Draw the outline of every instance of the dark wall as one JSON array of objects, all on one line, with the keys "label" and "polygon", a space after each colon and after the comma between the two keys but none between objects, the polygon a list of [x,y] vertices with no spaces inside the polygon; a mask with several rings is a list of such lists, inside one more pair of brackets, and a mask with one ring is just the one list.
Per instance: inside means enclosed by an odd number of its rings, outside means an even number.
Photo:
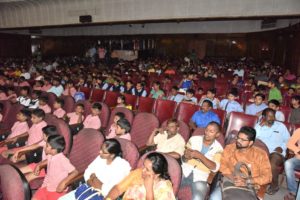
[{"label": "dark wall", "polygon": [[13,34],[6,34],[0,33],[0,57],[27,57],[31,55],[31,47],[30,36]]}]

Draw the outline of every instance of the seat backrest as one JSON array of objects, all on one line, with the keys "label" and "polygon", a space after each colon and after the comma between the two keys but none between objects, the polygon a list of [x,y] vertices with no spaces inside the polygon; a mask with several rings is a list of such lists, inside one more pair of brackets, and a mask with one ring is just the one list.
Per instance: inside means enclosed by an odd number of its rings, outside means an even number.
[{"label": "seat backrest", "polygon": [[283,123],[286,127],[290,134],[291,135],[292,135],[295,129],[295,125],[290,123],[284,122]]},{"label": "seat backrest", "polygon": [[[181,181],[182,171],[181,167],[178,162],[177,160],[172,157],[165,154],[162,154],[166,159],[168,163],[168,170],[171,180],[173,188],[173,191],[175,195],[175,197],[179,189]],[[144,161],[146,157],[151,152],[144,154],[139,160],[138,164],[138,168],[142,168],[143,166]]]},{"label": "seat backrest", "polygon": [[24,107],[23,105],[19,104],[12,104],[9,111],[8,115],[7,120],[3,121],[4,127],[10,129],[17,120],[16,115],[17,117],[17,115]]},{"label": "seat backrest", "polygon": [[132,142],[136,144],[138,147],[139,148],[145,146],[148,139],[154,129],[159,127],[159,123],[158,119],[154,114],[150,113],[140,112],[142,113],[138,113],[135,117],[132,124],[131,133]]},{"label": "seat backrest", "polygon": [[48,104],[51,108],[53,112],[54,108],[54,106],[53,108],[54,104],[55,100],[56,102],[57,97],[54,93],[48,92],[47,94],[48,100]]},{"label": "seat backrest", "polygon": [[146,97],[139,97],[138,100],[138,109],[137,107],[138,112],[145,112],[152,113],[152,109],[154,104],[155,104],[155,100],[154,98]]},{"label": "seat backrest", "polygon": [[[189,140],[190,136],[190,131],[189,127],[185,122],[178,120],[179,126],[179,132],[184,139],[186,143]],[[164,130],[167,126],[167,121],[169,120],[167,120],[163,122],[161,126]]]},{"label": "seat backrest", "polygon": [[63,109],[67,112],[65,113],[70,113],[74,111],[75,100],[74,99],[72,96],[63,96],[64,104]]},{"label": "seat backrest", "polygon": [[125,94],[123,94],[126,100],[126,104],[131,105],[133,109],[136,107],[137,99],[138,96],[124,93]]},{"label": "seat backrest", "polygon": [[132,169],[135,169],[137,165],[139,157],[139,152],[136,145],[132,142],[128,140],[120,138],[115,138],[120,142],[122,151],[122,157],[129,162],[130,165]]},{"label": "seat backrest", "polygon": [[105,95],[104,100],[103,102],[109,106],[111,109],[111,107],[115,107],[117,104],[117,99],[119,95],[119,93],[117,92],[110,91],[106,91]]},{"label": "seat backrest", "polygon": [[[200,127],[196,129],[195,129],[192,134],[192,136],[200,136],[205,134],[205,128],[200,128]],[[224,147],[225,147],[225,139],[223,134],[220,134],[219,137],[216,138],[219,143]]]},{"label": "seat backrest", "polygon": [[194,113],[200,109],[200,107],[199,105],[195,105],[187,103],[181,102],[177,107],[175,114],[175,116],[177,120],[180,120],[188,124]]},{"label": "seat backrest", "polygon": [[241,127],[246,126],[254,127],[258,119],[258,117],[257,116],[249,115],[239,112],[231,112],[230,115],[228,123],[228,126],[226,131],[225,138],[228,136],[231,131],[235,130],[239,131]]},{"label": "seat backrest", "polygon": [[132,124],[134,116],[132,111],[126,108],[122,107],[117,107],[113,109],[111,113],[109,121],[107,127],[110,128],[110,127],[113,122],[114,117],[117,112],[121,112],[124,113],[125,117],[129,122],[131,124]]},{"label": "seat backrest", "polygon": [[90,98],[91,102],[102,102],[106,91],[101,89],[94,89],[93,88],[92,93]]},{"label": "seat backrest", "polygon": [[224,128],[224,124],[226,120],[226,111],[219,109],[212,109],[212,113],[213,112],[217,114],[220,120],[220,123],[222,124],[220,124],[222,128]]},{"label": "seat backrest", "polygon": [[160,122],[161,123],[162,123],[166,120],[172,118],[176,108],[176,103],[175,101],[167,100],[157,99],[155,103],[153,108],[153,112],[158,118]]},{"label": "seat backrest", "polygon": [[94,129],[83,129],[74,137],[71,151],[69,155],[69,158],[71,162],[79,172],[84,172],[85,170],[88,166],[99,154],[100,148],[104,141],[104,138],[100,132]]},{"label": "seat backrest", "polygon": [[289,119],[291,112],[291,108],[288,106],[281,106],[279,110],[284,114],[285,118],[285,122],[288,122],[289,120]]},{"label": "seat backrest", "polygon": [[101,103],[102,107],[100,115],[101,124],[101,128],[106,128],[110,117],[110,112],[111,112],[109,107],[104,103],[101,102],[100,105]]},{"label": "seat backrest", "polygon": [[214,81],[212,80],[213,81],[203,80],[200,79],[200,84],[199,85],[203,88],[204,92],[208,92],[206,91],[214,87]]},{"label": "seat backrest", "polygon": [[76,102],[75,106],[80,103],[84,105],[84,115],[85,119],[90,113],[91,115],[91,111],[92,105],[88,100],[80,100]]},{"label": "seat backrest", "polygon": [[2,194],[2,198],[0,199],[7,200],[30,200],[31,198],[31,191],[25,177],[20,170],[16,167],[12,165],[6,164],[2,165],[0,165],[0,194]]},{"label": "seat backrest", "polygon": [[2,122],[3,122],[7,121],[10,116],[9,115],[10,110],[12,105],[10,101],[8,100],[2,100],[4,101],[0,101],[0,103],[4,104],[3,105],[2,116]]},{"label": "seat backrest", "polygon": [[91,92],[91,88],[85,87],[81,87],[80,86],[79,91],[84,93],[85,97],[85,99],[89,99]]}]

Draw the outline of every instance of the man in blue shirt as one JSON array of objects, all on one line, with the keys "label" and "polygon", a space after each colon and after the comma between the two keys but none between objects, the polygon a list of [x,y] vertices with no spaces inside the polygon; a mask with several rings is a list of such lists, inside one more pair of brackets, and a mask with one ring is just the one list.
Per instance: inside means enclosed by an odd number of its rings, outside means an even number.
[{"label": "man in blue shirt", "polygon": [[195,112],[190,121],[189,125],[191,129],[196,129],[197,127],[204,128],[211,122],[214,121],[220,124],[220,120],[218,116],[218,115],[211,111],[211,110],[213,106],[212,102],[209,100],[204,100],[200,111]]},{"label": "man in blue shirt", "polygon": [[260,116],[263,110],[268,107],[263,101],[264,101],[265,97],[265,95],[260,93],[259,93],[255,95],[254,103],[253,103],[248,106],[247,105],[246,111],[245,113],[249,115],[253,115]]},{"label": "man in blue shirt", "polygon": [[262,114],[262,119],[257,123],[255,127],[257,134],[257,138],[264,142],[268,148],[270,153],[269,157],[271,165],[272,171],[272,181],[268,189],[267,188],[267,193],[271,195],[276,193],[279,189],[278,182],[279,170],[280,166],[282,166],[284,161],[284,157],[286,153],[286,149],[287,149],[286,145],[290,137],[290,134],[284,124],[275,120],[275,111],[270,108],[266,108]]}]

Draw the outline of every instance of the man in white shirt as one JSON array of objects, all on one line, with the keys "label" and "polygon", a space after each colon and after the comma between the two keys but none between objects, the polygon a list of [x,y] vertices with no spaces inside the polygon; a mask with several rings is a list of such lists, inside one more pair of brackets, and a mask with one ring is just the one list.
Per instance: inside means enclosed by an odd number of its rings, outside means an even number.
[{"label": "man in white shirt", "polygon": [[191,137],[188,143],[184,154],[182,167],[183,175],[182,177],[181,186],[190,186],[192,191],[192,200],[204,200],[208,189],[207,180],[211,172],[216,172],[219,170],[220,164],[221,155],[223,151],[223,147],[216,139],[221,133],[221,129],[219,124],[215,122],[210,122],[207,126],[205,130],[205,134],[202,136],[195,136]]}]

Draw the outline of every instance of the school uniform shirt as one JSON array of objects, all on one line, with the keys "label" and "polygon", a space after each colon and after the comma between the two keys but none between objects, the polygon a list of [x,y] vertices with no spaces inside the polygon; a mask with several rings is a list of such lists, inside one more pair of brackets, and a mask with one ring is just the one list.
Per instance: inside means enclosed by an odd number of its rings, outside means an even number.
[{"label": "school uniform shirt", "polygon": [[[219,170],[220,166],[221,154],[222,156],[223,149],[222,145],[216,140],[208,147],[207,152],[203,153],[205,157],[212,161],[216,164],[216,166],[215,170],[211,170],[205,166],[202,162],[196,159],[192,159],[187,161],[188,162],[183,162],[182,167],[182,169],[184,177],[188,177],[192,172],[193,174],[193,181],[195,182],[200,181],[204,181],[206,182],[209,175],[211,171],[216,172]],[[203,148],[203,136],[194,136],[189,139],[188,144],[189,148],[190,148],[199,152],[201,152]]]},{"label": "school uniform shirt", "polygon": [[147,96],[147,91],[144,89],[139,90],[135,89],[134,91],[134,95],[145,97]]},{"label": "school uniform shirt", "polygon": [[35,109],[39,107],[39,99],[31,99],[30,103],[28,108],[33,109]]},{"label": "school uniform shirt", "polygon": [[220,124],[220,120],[217,114],[216,115],[213,111],[209,111],[205,113],[202,111],[198,111],[194,113],[191,119],[191,121],[195,123],[197,127],[206,128],[206,127],[210,122],[214,121]]},{"label": "school uniform shirt", "polygon": [[195,104],[197,104],[197,98],[193,97],[191,98],[187,98],[189,97],[184,96],[182,100],[183,103],[184,101],[193,102]]},{"label": "school uniform shirt", "polygon": [[27,132],[29,131],[29,127],[27,122],[25,120],[24,122],[16,121],[12,127],[11,129],[11,133],[8,137],[8,138],[12,138]]},{"label": "school uniform shirt", "polygon": [[157,146],[156,151],[159,152],[164,153],[168,153],[175,152],[182,156],[184,152],[185,148],[185,141],[182,136],[178,133],[172,137],[168,139],[168,134],[165,130],[161,135],[161,133],[157,134],[154,138],[154,144],[158,145]]},{"label": "school uniform shirt", "polygon": [[73,87],[71,88],[70,89],[70,95],[69,93],[69,89],[65,89],[62,94],[66,96],[70,96],[69,95],[73,97],[74,97],[75,93],[77,92],[75,88]]},{"label": "school uniform shirt", "polygon": [[290,137],[290,134],[286,127],[283,123],[276,121],[274,121],[274,123],[271,127],[265,126],[267,125],[262,126],[261,127],[260,122],[255,125],[256,134],[256,138],[262,140],[266,145],[267,146],[270,153],[274,152],[277,147],[281,147],[283,151],[282,154],[284,157],[286,153],[286,145]]},{"label": "school uniform shirt", "polygon": [[28,107],[31,101],[32,100],[28,97],[20,96],[17,98],[17,102],[18,102],[22,105],[26,107]]},{"label": "school uniform shirt", "polygon": [[66,178],[69,174],[75,170],[75,168],[70,162],[62,152],[55,155],[47,155],[47,172],[43,183],[41,187],[42,188],[46,187],[45,188],[50,192],[56,192],[56,189],[60,182]]},{"label": "school uniform shirt", "polygon": [[53,86],[46,92],[50,92],[56,94],[57,97],[60,97],[62,94],[64,90],[62,86],[63,85],[58,85],[60,86]]},{"label": "school uniform shirt", "polygon": [[87,116],[83,123],[85,129],[86,128],[100,129],[101,125],[100,117],[98,116],[94,116],[90,114],[90,115]]},{"label": "school uniform shirt", "polygon": [[27,146],[34,144],[41,141],[42,139],[43,141],[43,133],[42,128],[43,128],[48,125],[47,124],[45,121],[42,121],[37,124],[33,124],[28,131],[29,135],[27,142]]},{"label": "school uniform shirt", "polygon": [[126,133],[122,135],[118,136],[116,134],[116,125],[112,125],[110,129],[109,128],[109,133],[107,137],[106,137],[107,139],[116,138],[116,137],[119,138],[126,139],[130,141],[131,141],[131,137],[130,133]]},{"label": "school uniform shirt", "polygon": [[178,94],[170,96],[169,95],[168,100],[176,101],[174,102],[180,103],[184,97],[184,95]]},{"label": "school uniform shirt", "polygon": [[[76,114],[76,112],[71,112],[73,113],[68,113],[67,116],[69,119],[69,125],[77,124],[78,123],[79,115]],[[82,114],[81,117],[82,118],[81,121],[85,120],[84,119],[84,117]]]},{"label": "school uniform shirt", "polygon": [[239,112],[243,112],[243,109],[241,105],[236,101],[230,101],[227,99],[223,99],[220,103],[220,105],[221,109],[226,111],[227,113],[228,114],[232,112],[232,111]]},{"label": "school uniform shirt", "polygon": [[105,197],[106,196],[114,185],[118,184],[124,178],[128,175],[131,169],[131,168],[128,162],[124,159],[120,157],[116,157],[112,162],[112,163],[108,165],[106,159],[102,159],[99,155],[87,168],[84,173],[84,178],[86,182],[90,177],[92,173],[95,173],[96,177],[103,183],[102,188],[102,193]]},{"label": "school uniform shirt", "polygon": [[49,105],[47,104],[43,105],[44,106],[40,105],[39,104],[39,109],[41,109],[47,114],[51,113],[51,109]]},{"label": "school uniform shirt", "polygon": [[248,106],[246,108],[245,114],[251,115],[255,115],[260,112],[264,110],[264,109],[268,107],[265,103],[259,104],[261,105],[257,105],[254,103],[252,104],[251,104]]},{"label": "school uniform shirt", "polygon": [[56,109],[53,113],[53,115],[54,115],[58,118],[63,118],[66,113],[66,111],[61,108]]}]

